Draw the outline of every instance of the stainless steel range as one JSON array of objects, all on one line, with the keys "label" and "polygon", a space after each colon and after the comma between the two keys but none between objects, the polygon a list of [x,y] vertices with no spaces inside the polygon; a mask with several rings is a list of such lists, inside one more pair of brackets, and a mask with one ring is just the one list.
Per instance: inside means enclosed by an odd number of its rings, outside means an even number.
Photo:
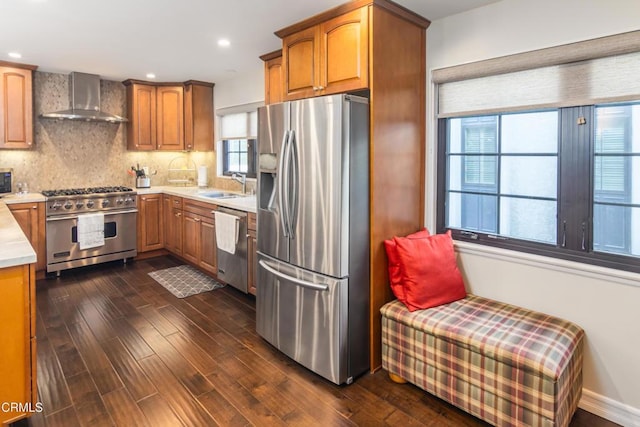
[{"label": "stainless steel range", "polygon": [[60,271],[75,267],[122,259],[125,263],[128,258],[136,256],[137,193],[129,187],[107,187],[81,188],[41,191],[46,198],[46,226],[47,272],[56,272],[60,276]]}]

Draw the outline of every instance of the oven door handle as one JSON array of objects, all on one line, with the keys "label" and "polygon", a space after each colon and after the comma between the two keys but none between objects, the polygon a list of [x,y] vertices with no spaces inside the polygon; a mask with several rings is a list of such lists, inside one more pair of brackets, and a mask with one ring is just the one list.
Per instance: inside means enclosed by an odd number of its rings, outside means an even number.
[{"label": "oven door handle", "polygon": [[[51,217],[46,219],[47,222],[54,221],[58,221],[74,219],[78,219],[79,216],[84,215],[82,214],[78,215],[64,216],[57,216]],[[137,208],[132,210],[122,211],[105,212],[103,216],[109,216],[121,214],[136,213],[138,212]]]}]

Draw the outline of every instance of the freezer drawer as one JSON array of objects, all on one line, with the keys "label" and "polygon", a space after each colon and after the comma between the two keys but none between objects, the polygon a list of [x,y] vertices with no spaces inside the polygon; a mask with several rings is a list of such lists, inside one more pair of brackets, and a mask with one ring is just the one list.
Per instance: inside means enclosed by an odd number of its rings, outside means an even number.
[{"label": "freezer drawer", "polygon": [[259,335],[287,355],[309,369],[337,384],[350,383],[353,378],[349,375],[348,358],[348,279],[337,279],[309,272],[258,253],[258,283],[256,301],[256,328]]}]

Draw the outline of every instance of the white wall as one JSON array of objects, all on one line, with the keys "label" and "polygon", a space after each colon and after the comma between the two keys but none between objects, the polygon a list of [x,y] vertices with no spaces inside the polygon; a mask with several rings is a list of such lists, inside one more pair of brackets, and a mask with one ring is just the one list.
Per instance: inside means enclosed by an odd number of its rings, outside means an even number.
[{"label": "white wall", "polygon": [[[560,268],[549,269],[542,257],[531,257],[518,260],[507,251],[486,251],[476,245],[460,245],[460,261],[470,292],[549,313],[573,321],[586,330],[586,351],[584,363],[584,394],[581,407],[626,425],[640,425],[640,275],[629,275],[622,281],[608,276],[609,269],[595,269],[599,272],[589,276],[581,275],[579,265],[560,262]],[[432,22],[427,33],[427,70],[486,59],[640,29],[640,6],[637,0],[504,0],[498,3]],[[432,230],[435,226],[435,152],[436,148],[433,87],[428,94],[427,198],[426,221]]]},{"label": "white wall", "polygon": [[264,100],[264,67],[261,60],[253,70],[238,75],[231,79],[216,83],[214,104],[216,109],[256,102]]}]

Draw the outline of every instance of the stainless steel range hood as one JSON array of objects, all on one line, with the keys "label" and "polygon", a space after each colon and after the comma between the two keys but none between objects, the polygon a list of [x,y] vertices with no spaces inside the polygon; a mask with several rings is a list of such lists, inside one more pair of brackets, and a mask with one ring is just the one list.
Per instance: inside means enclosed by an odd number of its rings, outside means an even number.
[{"label": "stainless steel range hood", "polygon": [[40,114],[41,118],[64,120],[96,121],[101,122],[120,123],[129,121],[126,118],[116,115],[103,112],[100,109],[100,79],[98,75],[76,72],[72,72],[69,77],[70,99],[71,109],[60,111]]}]

